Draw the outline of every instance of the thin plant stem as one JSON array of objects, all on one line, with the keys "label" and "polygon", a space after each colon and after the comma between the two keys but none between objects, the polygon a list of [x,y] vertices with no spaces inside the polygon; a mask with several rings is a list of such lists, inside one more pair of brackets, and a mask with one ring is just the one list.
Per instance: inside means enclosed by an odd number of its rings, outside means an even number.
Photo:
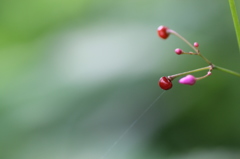
[{"label": "thin plant stem", "polygon": [[211,64],[210,66],[205,67],[193,70],[181,73],[169,76],[167,77],[171,80],[172,80],[177,77],[189,74],[201,71],[206,70],[211,70],[212,68]]},{"label": "thin plant stem", "polygon": [[205,57],[201,54],[199,53],[198,55],[202,58],[210,65],[212,65],[212,63]]},{"label": "thin plant stem", "polygon": [[239,49],[240,51],[240,25],[237,12],[236,7],[234,0],[229,0],[229,3],[232,16],[235,29],[238,43]]},{"label": "thin plant stem", "polygon": [[[205,70],[209,70],[216,69],[230,74],[240,77],[240,73],[224,68],[219,66],[213,65],[209,65],[209,66],[193,70],[177,74],[169,76],[167,77],[171,80],[172,80],[180,76],[181,76],[197,72]],[[198,78],[201,79],[201,78],[202,77]],[[208,76],[207,74],[206,76]]]},{"label": "thin plant stem", "polygon": [[205,78],[209,76],[210,74],[208,72],[207,74],[201,77],[196,78],[196,80],[200,80]]},{"label": "thin plant stem", "polygon": [[198,49],[194,47],[191,43],[182,36],[173,30],[170,30],[169,28],[168,32],[176,36],[182,40],[190,46],[196,53],[196,55],[198,55],[202,58],[210,65],[212,65],[212,63],[205,57],[200,53]]},{"label": "thin plant stem", "polygon": [[240,73],[234,71],[221,67],[214,65],[214,69],[216,69],[230,74],[240,77]]},{"label": "thin plant stem", "polygon": [[179,34],[173,30],[170,30],[169,28],[169,33],[171,33],[178,37],[184,41],[186,43],[197,53],[198,53],[198,50],[187,40]]}]

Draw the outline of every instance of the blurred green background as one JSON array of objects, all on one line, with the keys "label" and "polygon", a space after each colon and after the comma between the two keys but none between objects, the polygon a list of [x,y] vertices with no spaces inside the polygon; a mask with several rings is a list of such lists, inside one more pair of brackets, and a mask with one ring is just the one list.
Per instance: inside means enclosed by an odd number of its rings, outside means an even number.
[{"label": "blurred green background", "polygon": [[[227,0],[203,0],[199,1],[185,0],[127,0],[117,1],[103,0],[99,1],[87,0],[0,0],[0,7],[0,118],[0,159],[99,159],[113,143],[144,110],[149,105],[163,92],[158,86],[157,82],[160,77],[174,74],[206,66],[205,62],[201,58],[194,56],[177,56],[174,52],[174,48],[181,48],[187,51],[192,51],[185,43],[171,35],[166,41],[158,38],[156,30],[159,25],[165,25],[178,32],[192,42],[199,41],[201,52],[215,64],[240,72],[239,63],[240,58],[230,10]],[[200,81],[194,86],[179,85],[175,80],[172,89],[164,93],[154,106],[128,133],[108,154],[106,158],[115,159],[240,159],[240,129],[239,78],[214,69],[212,76]],[[238,11],[240,12],[240,2],[236,1]],[[203,75],[207,72],[199,72],[197,76]]]}]

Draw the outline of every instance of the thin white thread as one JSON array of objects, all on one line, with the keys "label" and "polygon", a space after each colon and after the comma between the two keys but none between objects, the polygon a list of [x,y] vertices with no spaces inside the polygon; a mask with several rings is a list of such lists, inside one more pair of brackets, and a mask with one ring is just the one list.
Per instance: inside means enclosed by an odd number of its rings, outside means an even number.
[{"label": "thin white thread", "polygon": [[106,157],[110,152],[120,141],[130,130],[132,128],[133,128],[136,123],[147,113],[150,108],[152,108],[152,107],[158,100],[166,91],[163,91],[148,107],[135,119],[132,123],[122,134],[108,149],[105,153],[100,159],[105,159]]}]

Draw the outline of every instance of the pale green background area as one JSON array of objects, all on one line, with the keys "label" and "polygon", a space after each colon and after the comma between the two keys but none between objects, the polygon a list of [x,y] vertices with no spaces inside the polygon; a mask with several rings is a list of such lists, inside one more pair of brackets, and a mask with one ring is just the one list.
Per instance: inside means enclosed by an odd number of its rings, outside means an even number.
[{"label": "pale green background area", "polygon": [[[155,32],[159,25],[165,25],[178,32],[192,42],[199,42],[201,52],[215,64],[240,72],[239,63],[240,57],[229,6],[227,0],[203,0],[199,1],[185,0],[147,0],[100,1],[74,0],[34,0],[1,0],[0,5],[0,138],[0,159],[99,159],[132,122],[163,92],[158,86],[157,82],[160,77],[182,72],[206,66],[205,62],[200,57],[183,55],[179,56],[174,53],[174,48],[181,48],[187,51],[193,51],[188,46],[176,37],[171,36],[166,40],[160,39]],[[214,70],[211,76],[198,82],[193,86],[180,85],[177,80],[173,82],[173,88],[165,92],[150,111],[136,124],[112,150],[105,158],[114,159],[236,159],[240,158],[240,130],[239,77]],[[206,72],[199,72],[196,76],[205,75]],[[236,8],[240,10],[239,1]]]}]

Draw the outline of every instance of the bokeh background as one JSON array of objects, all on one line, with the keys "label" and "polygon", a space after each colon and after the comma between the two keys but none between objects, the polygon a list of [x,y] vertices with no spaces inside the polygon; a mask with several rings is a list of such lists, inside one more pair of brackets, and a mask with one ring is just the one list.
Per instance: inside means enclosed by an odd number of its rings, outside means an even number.
[{"label": "bokeh background", "polygon": [[[0,159],[99,159],[139,115],[163,92],[157,85],[159,77],[174,74],[206,66],[205,62],[199,57],[186,55],[178,56],[174,53],[174,48],[181,48],[187,51],[193,51],[187,45],[176,37],[171,36],[166,40],[159,39],[155,31],[159,25],[165,25],[178,32],[192,42],[199,41],[201,52],[215,64],[240,72],[239,62],[240,56],[230,10],[227,0],[203,0],[199,1],[185,0],[123,0],[119,1],[99,0],[0,0],[0,7]],[[240,131],[239,78],[214,69],[212,76],[198,82],[193,86],[180,85],[177,81],[173,81],[173,88],[165,93],[155,104],[107,155],[104,159],[230,159],[240,159]],[[240,2],[236,1],[238,11],[240,12]],[[199,72],[196,76],[203,75],[207,72]]]}]

